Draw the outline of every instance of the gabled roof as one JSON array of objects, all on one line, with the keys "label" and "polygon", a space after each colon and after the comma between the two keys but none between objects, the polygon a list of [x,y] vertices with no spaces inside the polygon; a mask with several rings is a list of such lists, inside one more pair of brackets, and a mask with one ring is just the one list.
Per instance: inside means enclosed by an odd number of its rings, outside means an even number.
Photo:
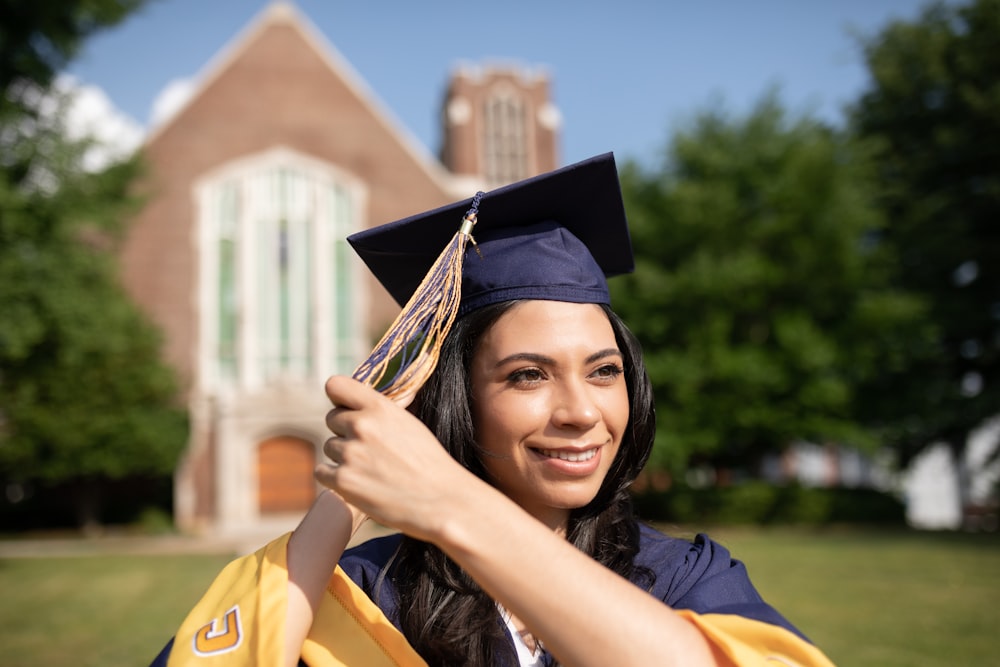
[{"label": "gabled roof", "polygon": [[151,143],[167,130],[206,89],[246,52],[256,39],[273,26],[291,27],[319,57],[369,111],[372,117],[391,135],[396,138],[401,147],[425,173],[445,191],[455,191],[455,178],[428,151],[403,124],[399,122],[349,63],[305,16],[288,0],[274,0],[266,7],[238,34],[214,56],[196,76],[195,88],[184,103],[170,117],[149,131],[145,144]]}]

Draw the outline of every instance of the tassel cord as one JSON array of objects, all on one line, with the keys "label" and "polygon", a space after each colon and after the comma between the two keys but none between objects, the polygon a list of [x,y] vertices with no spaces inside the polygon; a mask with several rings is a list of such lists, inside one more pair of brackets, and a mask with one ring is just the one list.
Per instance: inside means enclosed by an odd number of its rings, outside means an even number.
[{"label": "tassel cord", "polygon": [[[469,242],[476,246],[471,233],[477,221],[478,209],[484,193],[477,192],[457,232],[436,260],[402,310],[366,360],[355,371],[352,377],[378,388],[384,394],[391,397],[417,390],[424,384],[436,367],[441,348],[457,315],[461,296],[461,285],[465,251]],[[399,356],[400,366],[393,378],[384,386],[380,386],[390,364]]]}]

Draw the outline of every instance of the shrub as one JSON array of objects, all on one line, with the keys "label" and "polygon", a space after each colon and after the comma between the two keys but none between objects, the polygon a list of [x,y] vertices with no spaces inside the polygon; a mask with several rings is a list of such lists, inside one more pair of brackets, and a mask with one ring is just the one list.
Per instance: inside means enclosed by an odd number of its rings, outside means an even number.
[{"label": "shrub", "polygon": [[646,520],[684,524],[743,525],[787,524],[820,525],[839,523],[870,524],[904,524],[905,512],[901,501],[891,495],[873,489],[836,487],[826,488],[805,487],[797,484],[775,485],[760,481],[749,481],[725,487],[695,488],[677,484],[666,491],[650,491],[633,494],[638,515]]}]

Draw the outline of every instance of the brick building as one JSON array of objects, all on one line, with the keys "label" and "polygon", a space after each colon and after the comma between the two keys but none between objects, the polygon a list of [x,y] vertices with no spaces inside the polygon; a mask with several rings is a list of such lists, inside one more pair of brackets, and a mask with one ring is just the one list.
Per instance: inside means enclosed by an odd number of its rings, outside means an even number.
[{"label": "brick building", "polygon": [[126,288],[164,331],[166,357],[179,373],[191,418],[191,437],[175,478],[175,516],[182,530],[230,532],[293,526],[317,493],[311,474],[327,435],[323,420],[328,407],[321,385],[330,373],[350,373],[393,317],[398,308],[353,255],[343,238],[350,233],[471,195],[476,191],[557,167],[558,118],[545,74],[506,68],[454,72],[442,100],[442,145],[440,161],[414,142],[324,37],[291,4],[272,3],[206,67],[190,100],[146,139],[149,201],[133,223],[122,255]]}]

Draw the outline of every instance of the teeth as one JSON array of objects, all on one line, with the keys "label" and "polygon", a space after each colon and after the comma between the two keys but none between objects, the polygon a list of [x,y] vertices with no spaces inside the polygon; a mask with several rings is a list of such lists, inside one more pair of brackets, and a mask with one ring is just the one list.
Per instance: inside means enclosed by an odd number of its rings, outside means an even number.
[{"label": "teeth", "polygon": [[572,462],[580,462],[589,460],[596,455],[598,449],[592,449],[582,452],[577,452],[561,450],[537,450],[543,455],[547,457],[559,459]]}]

